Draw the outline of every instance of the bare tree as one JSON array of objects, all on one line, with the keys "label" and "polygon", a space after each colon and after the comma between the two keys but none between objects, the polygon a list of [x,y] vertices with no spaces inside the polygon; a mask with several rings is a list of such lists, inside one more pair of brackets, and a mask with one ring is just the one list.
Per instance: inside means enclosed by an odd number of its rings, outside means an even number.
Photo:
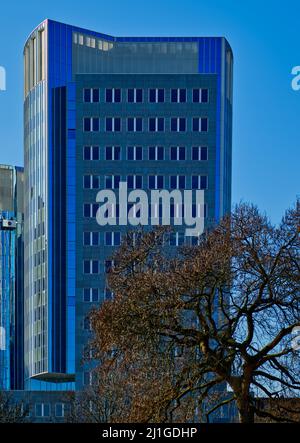
[{"label": "bare tree", "polygon": [[[145,233],[138,239],[129,235],[114,257],[115,265],[108,277],[109,285],[115,296],[113,300],[105,302],[99,310],[93,311],[91,318],[95,336],[93,343],[96,357],[102,361],[97,370],[110,374],[110,369],[125,374],[123,397],[124,410],[118,418],[124,421],[158,421],[196,419],[201,420],[235,400],[241,422],[254,422],[255,415],[278,421],[287,421],[280,414],[264,409],[256,399],[261,396],[272,398],[297,396],[300,388],[299,373],[299,353],[292,346],[292,333],[295,327],[300,325],[300,272],[299,249],[300,202],[288,211],[279,226],[274,226],[253,206],[244,204],[237,206],[232,215],[200,237],[198,246],[181,248],[176,255],[170,253],[164,241],[166,233],[163,229]],[[290,421],[297,421],[299,416],[294,413],[290,417]]]},{"label": "bare tree", "polygon": [[0,423],[21,423],[26,422],[29,410],[27,406],[25,406],[23,402],[16,402],[13,397],[12,393],[5,391],[0,391]]}]

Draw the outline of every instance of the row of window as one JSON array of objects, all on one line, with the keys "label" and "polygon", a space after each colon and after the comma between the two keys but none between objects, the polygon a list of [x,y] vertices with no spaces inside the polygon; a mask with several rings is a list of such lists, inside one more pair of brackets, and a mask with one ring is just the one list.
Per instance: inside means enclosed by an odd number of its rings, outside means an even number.
[{"label": "row of window", "polygon": [[[52,406],[48,403],[36,403],[35,406],[35,417],[50,417],[51,407]],[[65,413],[65,404],[63,403],[56,403],[55,406],[55,416],[58,417],[64,417]]]},{"label": "row of window", "polygon": [[[83,212],[84,218],[94,218],[96,217],[99,206],[97,203],[84,203],[83,208]],[[170,206],[170,218],[181,217],[184,215],[184,204],[179,205],[171,203]],[[106,218],[110,217],[114,217],[119,218],[119,204],[113,205],[106,204],[106,212],[102,215]],[[148,213],[149,217],[162,217],[163,213],[163,209],[161,204],[158,205],[154,204],[153,206],[149,204]],[[192,204],[192,217],[207,217],[207,206],[205,203],[202,209],[195,204]],[[141,208],[139,204],[130,203],[128,206],[128,213],[132,209],[130,216],[137,218],[141,216]]]},{"label": "row of window", "polygon": [[113,49],[113,43],[109,41],[93,38],[95,37],[88,36],[82,35],[84,34],[73,33],[73,43],[83,46],[84,45],[91,48],[96,48],[102,51],[108,51],[112,49]]},{"label": "row of window", "polygon": [[[167,118],[161,117],[148,117],[148,132],[164,132],[165,130]],[[126,128],[127,132],[142,132],[144,129],[144,117],[128,117],[126,120]],[[184,117],[170,117],[170,132],[185,132],[189,129],[187,124],[188,119]],[[191,131],[196,132],[208,132],[209,123],[207,117],[193,117],[191,120]],[[100,117],[84,117],[83,122],[83,126],[84,132],[100,132]],[[121,132],[122,122],[121,117],[105,117],[105,132]]]},{"label": "row of window", "polygon": [[[99,246],[101,243],[100,232],[84,232],[83,235],[83,245],[86,246]],[[121,242],[121,233],[119,232],[105,232],[104,237],[104,245],[107,246],[119,246]]]},{"label": "row of window", "polygon": [[105,300],[111,300],[113,296],[112,292],[107,288],[105,288],[104,293],[102,289],[98,288],[84,288],[83,291],[83,301],[89,303],[95,303],[99,302],[102,298]]},{"label": "row of window", "polygon": [[84,372],[83,373],[83,384],[86,386],[90,386],[94,384],[96,384],[97,380],[97,374],[94,372],[90,371],[86,371]]},{"label": "row of window", "polygon": [[[152,88],[148,89],[148,93],[141,88],[130,88],[124,91],[120,88],[106,88],[104,94],[104,101],[107,103],[121,103],[126,98],[127,103],[144,103],[146,95],[148,98],[148,103],[162,103],[166,102],[166,90],[163,88]],[[189,101],[196,103],[209,103],[209,90],[206,88],[195,88],[190,91],[185,88],[172,88],[170,91],[169,101],[172,103],[185,103]],[[100,103],[100,88],[85,88],[83,91],[83,101],[86,103]]]},{"label": "row of window", "polygon": [[[152,161],[164,161],[166,157],[167,148],[160,146],[151,146],[147,148],[147,160]],[[188,153],[189,149],[184,146],[173,146],[169,148],[169,159],[173,161],[182,161],[188,159]],[[110,161],[117,161],[122,160],[122,151],[121,146],[106,146],[104,149],[104,159]],[[126,151],[126,159],[130,161],[139,161],[144,159],[143,146],[127,146]],[[208,160],[208,150],[207,146],[193,146],[191,149],[191,160],[196,161],[204,161]],[[83,151],[83,160],[100,160],[100,146],[84,146]]]},{"label": "row of window", "polygon": [[[83,274],[96,275],[101,273],[104,271],[107,273],[109,272],[114,264],[113,260],[105,260],[103,270],[101,266],[102,262],[96,259],[84,259],[83,262]],[[169,234],[164,240],[164,245],[177,246],[181,246],[185,244],[190,244],[194,245],[198,244],[198,237],[186,237],[184,232],[175,232]],[[94,302],[99,301],[100,289],[96,288],[83,288],[83,300],[87,302]],[[111,293],[107,294],[105,291],[105,298],[111,298]],[[114,234],[122,235],[119,233],[115,232]]]},{"label": "row of window", "polygon": [[[84,246],[100,246],[101,242],[101,232],[83,232],[83,242]],[[183,232],[177,232],[175,233],[170,233],[164,240],[164,244],[172,246],[178,246],[183,244],[187,242]],[[111,232],[104,232],[104,246],[120,246],[121,242],[121,232],[117,231]],[[98,299],[94,299],[96,296],[94,293],[93,298],[93,301],[97,301]],[[175,212],[176,214],[176,207]]]},{"label": "row of window", "polygon": [[[167,187],[167,177],[163,175],[148,175],[148,189],[162,189]],[[199,189],[204,190],[208,189],[208,175],[191,175],[191,189],[195,190]],[[187,176],[183,175],[169,175],[169,189],[186,189]],[[97,175],[83,175],[83,189],[100,189],[100,182],[101,176]],[[143,189],[143,182],[145,177],[141,175],[127,175],[126,180],[128,189]],[[122,177],[120,175],[104,175],[104,184],[106,189],[118,189]]]}]

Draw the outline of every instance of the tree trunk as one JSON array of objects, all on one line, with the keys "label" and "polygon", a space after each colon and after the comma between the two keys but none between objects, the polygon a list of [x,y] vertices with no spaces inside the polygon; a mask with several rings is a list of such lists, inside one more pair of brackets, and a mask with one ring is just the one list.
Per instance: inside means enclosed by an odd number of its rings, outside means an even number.
[{"label": "tree trunk", "polygon": [[243,398],[244,399],[238,399],[237,402],[237,407],[238,407],[240,423],[254,423],[254,412],[248,397],[247,399]]}]

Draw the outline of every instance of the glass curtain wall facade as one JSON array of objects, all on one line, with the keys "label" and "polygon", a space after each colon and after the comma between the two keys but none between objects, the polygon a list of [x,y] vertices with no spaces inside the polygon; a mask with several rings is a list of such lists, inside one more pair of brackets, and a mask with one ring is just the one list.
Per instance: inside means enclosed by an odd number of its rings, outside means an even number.
[{"label": "glass curtain wall facade", "polygon": [[[25,90],[24,95],[25,148],[25,373],[27,388],[59,389],[80,388],[91,381],[89,370],[82,366],[82,354],[90,335],[87,315],[92,306],[112,296],[106,285],[106,272],[111,265],[109,258],[128,226],[100,227],[96,222],[96,195],[100,189],[112,189],[118,194],[119,181],[126,181],[129,190],[142,189],[149,193],[152,189],[189,190],[203,189],[205,194],[205,225],[216,222],[230,210],[231,198],[232,73],[233,69],[233,56],[228,42],[223,37],[153,38],[114,37],[68,25],[46,20],[31,33],[24,47]],[[193,240],[184,236],[184,227],[178,226],[168,241],[171,249]]]},{"label": "glass curtain wall facade", "polygon": [[23,370],[24,372],[24,339],[23,330],[24,326],[23,303],[24,297],[23,274],[23,177],[23,168],[0,165],[0,390],[10,390],[23,389],[24,385]]}]

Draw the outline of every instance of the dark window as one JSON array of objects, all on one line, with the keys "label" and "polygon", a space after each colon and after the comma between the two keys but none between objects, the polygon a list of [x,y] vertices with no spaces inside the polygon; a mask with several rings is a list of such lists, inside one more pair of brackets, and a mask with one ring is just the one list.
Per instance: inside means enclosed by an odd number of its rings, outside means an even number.
[{"label": "dark window", "polygon": [[95,217],[96,217],[97,212],[99,208],[99,205],[96,203],[92,205],[92,216]]},{"label": "dark window", "polygon": [[181,232],[179,233],[178,234],[178,246],[180,246],[184,244],[184,234],[185,233]]},{"label": "dark window", "polygon": [[195,132],[199,132],[199,118],[193,118],[192,126],[192,130]]},{"label": "dark window", "polygon": [[208,119],[206,118],[201,118],[201,132],[207,132],[208,130]]},{"label": "dark window", "polygon": [[165,90],[161,88],[157,89],[157,88],[153,89],[150,89],[149,92],[149,102],[154,103],[161,103],[165,101]]},{"label": "dark window", "polygon": [[184,132],[186,129],[186,119],[184,118],[180,118],[179,121],[179,130],[180,132]]},{"label": "dark window", "polygon": [[99,160],[99,146],[93,146],[92,148],[93,160]]},{"label": "dark window", "polygon": [[84,89],[84,102],[91,102],[91,89]]},{"label": "dark window", "polygon": [[114,120],[114,131],[115,131],[119,132],[121,128],[121,119],[118,117],[117,116]]},{"label": "dark window", "polygon": [[121,236],[120,232],[115,232],[114,235],[114,242],[115,246],[119,246],[121,242]]},{"label": "dark window", "polygon": [[138,132],[142,131],[143,127],[143,119],[140,117],[136,118],[130,117],[127,120],[127,131],[131,132],[134,131]]},{"label": "dark window", "polygon": [[171,118],[171,131],[177,131],[177,118]]},{"label": "dark window", "polygon": [[171,160],[177,160],[177,147],[171,147]]},{"label": "dark window", "polygon": [[84,131],[86,132],[90,132],[91,130],[91,119],[89,118],[84,118]]},{"label": "dark window", "polygon": [[200,189],[207,189],[207,176],[200,176]]},{"label": "dark window", "polygon": [[90,204],[86,203],[84,205],[84,217],[90,217],[90,212],[91,214],[90,208]]},{"label": "dark window", "polygon": [[141,89],[136,89],[130,88],[132,89],[128,89],[127,96],[128,103],[129,102],[131,103],[136,102],[142,102],[143,100],[143,90]]},{"label": "dark window", "polygon": [[171,102],[177,102],[177,89],[172,89],[171,92]]},{"label": "dark window", "polygon": [[208,89],[201,89],[201,102],[204,103],[208,103]]},{"label": "dark window", "polygon": [[157,160],[164,160],[164,148],[160,146],[158,146],[157,149]]},{"label": "dark window", "polygon": [[91,147],[89,146],[84,146],[84,160],[91,160]]},{"label": "dark window", "polygon": [[155,160],[155,156],[156,148],[154,147],[149,147],[148,150],[148,159],[151,160]]},{"label": "dark window", "polygon": [[120,160],[121,158],[121,148],[119,146],[115,146],[114,149],[114,160]]},{"label": "dark window", "polygon": [[186,119],[182,117],[180,118],[173,118],[175,117],[171,118],[171,131],[175,132],[177,131],[184,132],[186,129]]},{"label": "dark window", "polygon": [[186,152],[185,147],[179,147],[179,160],[185,160],[186,157],[185,152]]},{"label": "dark window", "polygon": [[155,176],[149,176],[148,182],[149,186],[149,189],[155,189]]},{"label": "dark window", "polygon": [[84,178],[84,187],[85,189],[89,189],[91,186],[91,179],[90,175],[85,175]]},{"label": "dark window", "polygon": [[143,154],[142,147],[138,146],[140,147],[136,147],[136,160],[142,160],[143,158]]},{"label": "dark window", "polygon": [[143,100],[143,90],[141,89],[136,89],[136,102],[142,102]]},{"label": "dark window", "polygon": [[186,102],[186,89],[180,89],[179,92],[179,101],[182,102]]},{"label": "dark window", "polygon": [[164,102],[165,100],[165,93],[164,95],[165,90],[163,89],[158,89],[158,100],[156,101],[160,102]]},{"label": "dark window", "polygon": [[192,150],[192,160],[196,160],[195,161],[199,160],[199,147],[193,147]]},{"label": "dark window", "polygon": [[128,148],[127,146],[127,160],[134,160],[134,148],[133,146],[129,146]]},{"label": "dark window", "polygon": [[107,146],[106,149],[106,160],[112,160],[112,153],[113,147],[111,146]]},{"label": "dark window", "polygon": [[157,120],[157,130],[160,131],[164,131],[164,118],[159,117]]},{"label": "dark window", "polygon": [[92,245],[94,246],[98,246],[99,244],[99,233],[97,232],[92,232]]},{"label": "dark window", "polygon": [[149,102],[153,103],[156,102],[156,89],[150,89],[149,92]]},{"label": "dark window", "polygon": [[193,102],[195,103],[199,103],[200,101],[200,90],[198,89],[193,89]]},{"label": "dark window", "polygon": [[94,189],[98,189],[99,187],[99,176],[93,175],[92,178],[92,188]]},{"label": "dark window", "polygon": [[59,403],[55,405],[55,416],[58,417],[63,417],[64,415],[64,405],[61,403]]},{"label": "dark window", "polygon": [[50,405],[48,404],[44,404],[44,409],[43,413],[44,411],[43,416],[45,417],[49,417],[50,415]]},{"label": "dark window", "polygon": [[108,176],[106,176],[105,179],[105,184],[106,188],[111,189],[113,187],[112,182],[112,176],[110,175]]},{"label": "dark window", "polygon": [[204,88],[205,89],[193,89],[193,102],[196,103],[208,103],[208,89]]},{"label": "dark window", "polygon": [[92,118],[93,125],[93,129],[92,129],[94,132],[98,132],[99,130],[99,118],[95,117]]},{"label": "dark window", "polygon": [[154,132],[156,129],[156,119],[154,118],[149,118],[149,131]]},{"label": "dark window", "polygon": [[134,101],[134,89],[128,89],[127,97],[127,101],[130,103],[133,103]]},{"label": "dark window", "polygon": [[198,186],[199,180],[198,176],[192,176],[192,189],[198,189]]},{"label": "dark window", "polygon": [[111,246],[113,242],[112,239],[113,233],[111,232],[106,232],[105,235],[105,245],[110,246]]},{"label": "dark window", "polygon": [[207,147],[201,147],[200,153],[200,157],[201,161],[206,161],[208,158],[208,151]]},{"label": "dark window", "polygon": [[106,102],[111,103],[113,100],[113,91],[110,87],[110,89],[106,89]]},{"label": "dark window", "polygon": [[130,175],[128,176],[127,177],[127,185],[129,189],[133,189],[134,187],[134,176]]},{"label": "dark window", "polygon": [[95,102],[99,102],[99,90],[100,89],[96,88],[92,90],[92,101]]},{"label": "dark window", "polygon": [[97,302],[99,299],[98,292],[99,292],[97,288],[93,288],[92,291],[92,302]]},{"label": "dark window", "polygon": [[197,206],[194,202],[192,205],[192,217],[196,217],[200,214],[197,213],[199,212],[198,209],[198,204]]},{"label": "dark window", "polygon": [[157,187],[158,189],[162,189],[164,186],[164,177],[160,175],[158,176],[157,177]]},{"label": "dark window", "polygon": [[171,102],[186,102],[186,89],[172,89],[171,92]]},{"label": "dark window", "polygon": [[119,103],[117,102],[121,102],[121,89],[114,89],[114,102]]},{"label": "dark window", "polygon": [[98,274],[99,272],[99,264],[98,260],[93,260],[92,263],[92,274]]},{"label": "dark window", "polygon": [[134,118],[128,118],[127,123],[127,130],[130,131],[134,131]]},{"label": "dark window", "polygon": [[142,176],[138,175],[136,177],[136,189],[141,189],[142,187]]},{"label": "dark window", "polygon": [[170,176],[170,188],[172,189],[176,189],[177,187],[177,176]]},{"label": "dark window", "polygon": [[112,124],[113,120],[111,117],[107,117],[106,120],[106,131],[111,132],[113,128]]},{"label": "dark window", "polygon": [[140,132],[141,130],[142,132],[142,118],[136,118],[136,131]]},{"label": "dark window", "polygon": [[170,244],[170,246],[176,246],[176,233],[171,233],[169,238]]},{"label": "dark window", "polygon": [[83,299],[85,302],[89,302],[90,300],[90,290],[89,288],[85,288],[83,291]]},{"label": "dark window", "polygon": [[90,272],[90,261],[88,260],[84,260],[84,272],[85,274],[89,274]]},{"label": "dark window", "polygon": [[90,245],[90,233],[88,232],[84,232],[84,245],[86,246]]},{"label": "dark window", "polygon": [[185,176],[180,175],[178,181],[178,186],[180,189],[184,189],[185,187]]}]

